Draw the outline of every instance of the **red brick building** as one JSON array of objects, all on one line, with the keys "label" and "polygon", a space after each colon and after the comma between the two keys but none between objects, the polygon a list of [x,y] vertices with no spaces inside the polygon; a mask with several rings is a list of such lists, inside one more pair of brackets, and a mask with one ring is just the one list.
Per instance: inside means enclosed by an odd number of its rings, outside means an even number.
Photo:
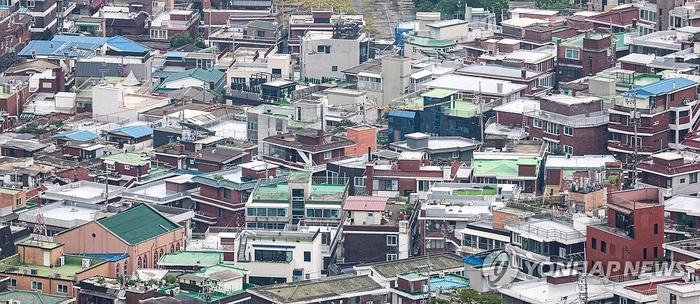
[{"label": "red brick building", "polygon": [[245,227],[245,205],[258,180],[278,175],[277,170],[278,166],[259,161],[241,164],[228,170],[215,172],[194,177],[192,181],[197,182],[201,191],[191,194],[191,198],[196,204],[196,212],[194,220],[202,232],[211,226],[236,227]]},{"label": "red brick building", "polygon": [[224,147],[208,147],[188,154],[186,158],[186,167],[192,170],[196,170],[204,172],[212,172],[227,169],[240,163],[250,161],[251,159],[251,154],[243,149]]},{"label": "red brick building", "polygon": [[34,76],[39,78],[38,87],[32,89],[32,93],[40,92],[41,93],[56,93],[65,91],[65,86],[66,76],[61,67],[57,65],[44,60],[33,60],[9,68],[4,72],[6,76]]},{"label": "red brick building", "polygon": [[3,132],[17,121],[17,117],[23,112],[23,105],[30,97],[28,77],[22,76],[9,76],[7,77],[0,77],[0,87],[3,89],[0,92],[0,113],[2,113],[4,121],[0,124],[1,130]]},{"label": "red brick building", "polygon": [[636,104],[638,116],[637,125],[637,151],[642,159],[648,157],[653,153],[667,147],[670,143],[679,144],[691,131],[700,116],[698,112],[697,91],[698,83],[684,78],[670,78],[643,86],[637,87],[623,94],[624,99],[615,100],[613,108],[609,109],[610,117],[608,125],[610,136],[608,143],[608,151],[618,154],[616,158],[627,164],[635,162],[632,158],[635,150],[634,121],[630,116]]},{"label": "red brick building", "polygon": [[564,40],[558,40],[557,45],[558,79],[561,82],[566,82],[578,79],[585,76],[592,76],[612,66],[615,60],[614,44],[611,35],[587,32]]},{"label": "red brick building", "polygon": [[302,129],[290,133],[271,136],[263,139],[263,160],[292,169],[299,169],[307,171],[311,171],[315,173],[325,171],[327,163],[332,161],[346,158],[345,149],[353,146],[357,143],[347,138],[331,134],[322,130],[306,129]]},{"label": "red brick building", "polygon": [[607,154],[606,147],[608,135],[607,131],[608,115],[603,112],[603,99],[595,97],[575,97],[564,95],[553,95],[542,98],[539,103],[539,110],[535,107],[525,110],[523,114],[526,122],[525,129],[528,133],[531,140],[541,140],[547,142],[549,152],[561,151],[566,154],[575,155],[592,155]]},{"label": "red brick building", "polygon": [[[622,274],[626,263],[632,265],[646,261],[653,261],[664,255],[662,245],[664,241],[664,206],[661,192],[656,188],[644,188],[608,193],[607,212],[607,223],[588,226],[586,248],[588,269],[591,273],[608,276]],[[619,262],[620,268],[615,269],[614,264]]]},{"label": "red brick building", "polygon": [[103,161],[101,167],[102,170],[110,174],[110,178],[114,177],[118,179],[122,179],[122,176],[140,178],[148,174],[151,167],[150,157],[146,154],[123,152],[102,157]]},{"label": "red brick building", "polygon": [[396,163],[389,160],[374,160],[366,165],[365,174],[365,186],[367,195],[390,196],[394,196],[399,195],[404,196],[421,191],[427,191],[431,185],[436,182],[453,181],[457,178],[457,173],[462,164],[457,160],[448,165],[436,164],[432,164],[430,160],[426,159],[425,153],[421,152],[402,152]]}]

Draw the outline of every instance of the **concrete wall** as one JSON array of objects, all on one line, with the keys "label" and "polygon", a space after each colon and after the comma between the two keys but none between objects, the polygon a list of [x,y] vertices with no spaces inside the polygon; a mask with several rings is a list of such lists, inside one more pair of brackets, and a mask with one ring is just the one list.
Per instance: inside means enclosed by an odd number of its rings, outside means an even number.
[{"label": "concrete wall", "polygon": [[585,205],[585,209],[586,211],[597,208],[603,206],[607,199],[607,188],[604,188],[597,191],[585,194],[569,191],[569,201],[583,202]]},{"label": "concrete wall", "polygon": [[[365,38],[364,34],[357,39],[352,40],[346,39],[317,39],[309,40],[307,37],[302,43],[302,73],[303,77],[315,78],[330,77],[342,78],[344,76],[342,71],[360,64],[360,41]],[[330,53],[321,52],[317,52],[318,45],[325,45],[330,46]]]}]

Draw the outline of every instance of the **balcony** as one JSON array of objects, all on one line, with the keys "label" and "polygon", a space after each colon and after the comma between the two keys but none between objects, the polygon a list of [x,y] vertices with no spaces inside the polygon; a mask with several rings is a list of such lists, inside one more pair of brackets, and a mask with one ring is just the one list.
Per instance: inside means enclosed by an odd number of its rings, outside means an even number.
[{"label": "balcony", "polygon": [[671,187],[664,188],[641,182],[637,182],[640,187],[643,188],[658,188],[661,193],[663,197],[667,198],[673,196],[673,188]]},{"label": "balcony", "polygon": [[[618,111],[624,114],[629,115],[630,111],[635,108],[634,102],[630,101],[632,98],[624,98],[620,99],[614,98],[613,101],[613,111]],[[649,108],[649,100],[637,100],[636,108],[641,114],[646,115],[661,113],[667,110],[663,107],[659,107]]]},{"label": "balcony", "polygon": [[217,207],[222,207],[235,210],[237,211],[245,209],[245,203],[240,203],[236,204],[215,199],[203,196],[198,193],[192,193],[191,198],[193,201],[210,205]]},{"label": "balcony", "polygon": [[564,244],[572,244],[585,241],[585,235],[581,232],[573,228],[572,223],[566,223],[560,220],[550,219],[552,220],[539,220],[531,222],[523,222],[518,219],[512,219],[508,218],[506,222],[505,228],[513,232],[518,233],[524,238],[537,238],[542,239],[543,242],[551,242],[555,241]]},{"label": "balcony", "polygon": [[[618,141],[609,140],[607,144],[608,150],[614,152],[629,153],[627,154],[634,153],[634,145],[625,144]],[[655,151],[654,147],[650,146],[638,146],[638,153],[645,155],[652,155]]]},{"label": "balcony", "polygon": [[607,124],[609,121],[609,115],[604,112],[591,113],[591,116],[587,117],[583,115],[567,116],[555,113],[543,111],[535,111],[526,115],[528,116],[546,121],[576,128],[580,128],[593,127]]},{"label": "balcony", "polygon": [[[634,134],[634,129],[633,125],[621,124],[623,123],[610,122],[608,125],[608,131],[613,133]],[[652,127],[638,126],[637,129],[637,134],[643,136],[650,136],[657,132],[662,131],[667,127],[663,127],[659,126],[656,129]]]}]

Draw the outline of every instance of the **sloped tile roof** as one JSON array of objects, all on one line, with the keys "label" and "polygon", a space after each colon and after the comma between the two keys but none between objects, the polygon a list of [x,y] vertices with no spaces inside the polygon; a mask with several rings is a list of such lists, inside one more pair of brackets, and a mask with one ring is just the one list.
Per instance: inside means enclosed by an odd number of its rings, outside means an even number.
[{"label": "sloped tile roof", "polygon": [[164,216],[156,210],[146,204],[141,204],[109,217],[100,219],[95,222],[125,242],[130,245],[135,245],[158,236],[175,230],[182,227]]}]

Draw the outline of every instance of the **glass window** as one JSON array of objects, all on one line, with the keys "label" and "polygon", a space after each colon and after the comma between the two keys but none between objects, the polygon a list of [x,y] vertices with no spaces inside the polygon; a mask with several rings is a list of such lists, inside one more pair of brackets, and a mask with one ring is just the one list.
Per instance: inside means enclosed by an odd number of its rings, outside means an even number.
[{"label": "glass window", "polygon": [[304,262],[311,262],[311,252],[309,251],[304,251]]},{"label": "glass window", "polygon": [[559,135],[560,133],[560,125],[554,123],[548,122],[546,123],[547,127],[546,132],[552,134]]},{"label": "glass window", "polygon": [[533,119],[533,126],[537,128],[542,128],[542,121],[539,119]]},{"label": "glass window", "polygon": [[387,246],[397,246],[397,236],[395,235],[388,235],[387,238]]},{"label": "glass window", "polygon": [[354,177],[354,185],[359,187],[363,187],[365,186],[366,178],[364,177]]},{"label": "glass window", "polygon": [[575,49],[566,49],[566,53],[565,57],[568,59],[573,59],[577,60],[581,58],[580,57],[579,50]]},{"label": "glass window", "polygon": [[331,158],[332,156],[332,151],[325,151],[324,154],[324,159],[326,160]]},{"label": "glass window", "polygon": [[698,174],[699,173],[693,173],[689,174],[689,183],[697,183],[698,179],[697,180]]},{"label": "glass window", "polygon": [[397,260],[398,258],[397,259],[397,254],[387,254],[387,256],[386,260],[389,261]]},{"label": "glass window", "polygon": [[569,154],[573,154],[573,147],[566,145],[562,146],[564,147],[564,153]]},{"label": "glass window", "polygon": [[571,127],[565,126],[564,129],[564,134],[569,136],[573,136],[573,128]]},{"label": "glass window", "polygon": [[43,288],[43,284],[42,282],[32,281],[31,284],[31,289],[34,290],[42,290]]}]

